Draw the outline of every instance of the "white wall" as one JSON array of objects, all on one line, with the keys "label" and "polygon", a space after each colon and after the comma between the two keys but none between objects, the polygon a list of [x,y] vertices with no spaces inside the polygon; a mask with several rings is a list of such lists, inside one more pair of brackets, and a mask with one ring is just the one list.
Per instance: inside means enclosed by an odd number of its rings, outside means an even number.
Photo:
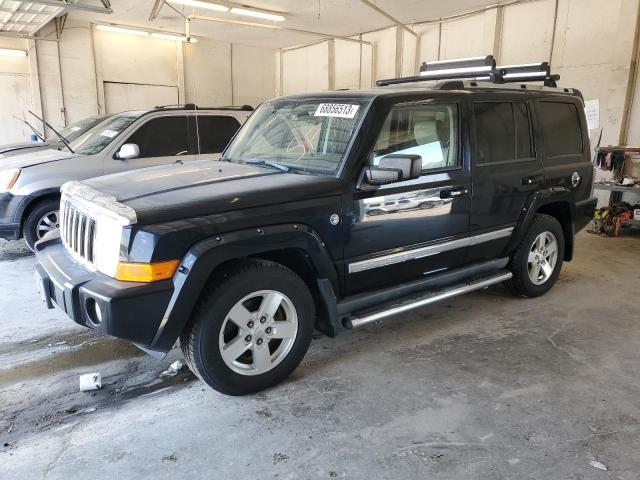
[{"label": "white wall", "polygon": [[276,93],[276,52],[270,49],[233,44],[232,49],[232,73],[233,105],[243,105],[247,104],[255,107],[265,100],[274,97]]},{"label": "white wall", "polygon": [[282,70],[283,74],[282,91],[283,96],[296,93],[324,90],[329,89],[329,42],[323,42],[318,44],[304,48],[287,51],[282,54]]},{"label": "white wall", "polygon": [[[18,141],[27,141],[31,133],[30,129],[21,122],[12,117],[26,118],[32,125],[34,118],[29,118],[27,111],[32,108],[32,99],[29,75],[29,57],[0,57],[0,144]],[[28,47],[26,40],[0,37],[0,48],[14,49],[27,51]],[[41,125],[35,124],[34,126],[41,131]]]},{"label": "white wall", "polygon": [[[55,127],[59,128],[98,113],[119,111],[125,108],[148,108],[165,103],[195,103],[203,106],[256,105],[276,95],[276,50],[215,41],[200,37],[196,44],[186,44],[149,37],[140,37],[98,30],[88,22],[68,20],[59,42],[38,40],[32,41],[0,37],[0,47],[30,50],[27,58],[0,57],[0,143],[23,141],[29,139],[30,129],[11,117],[23,117],[29,109],[40,114]],[[55,26],[51,22],[39,34],[55,39]],[[34,119],[35,126],[42,131],[42,126]]]}]

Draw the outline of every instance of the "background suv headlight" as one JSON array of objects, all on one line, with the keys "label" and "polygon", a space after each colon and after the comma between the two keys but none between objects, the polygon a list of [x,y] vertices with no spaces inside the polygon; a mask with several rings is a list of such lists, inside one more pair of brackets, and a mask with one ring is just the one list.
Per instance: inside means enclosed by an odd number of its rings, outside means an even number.
[{"label": "background suv headlight", "polygon": [[18,178],[20,174],[20,169],[16,168],[12,168],[14,169],[0,170],[0,193],[5,193],[11,190]]}]

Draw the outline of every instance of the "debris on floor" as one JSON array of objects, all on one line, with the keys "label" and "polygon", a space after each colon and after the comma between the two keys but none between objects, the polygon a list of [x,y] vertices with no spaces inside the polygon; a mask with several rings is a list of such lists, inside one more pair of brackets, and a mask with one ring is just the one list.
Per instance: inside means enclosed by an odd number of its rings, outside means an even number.
[{"label": "debris on floor", "polygon": [[171,364],[169,368],[161,373],[160,376],[162,378],[172,377],[176,375],[179,371],[184,370],[188,368],[183,360],[177,360]]},{"label": "debris on floor", "polygon": [[592,460],[592,461],[589,462],[590,465],[595,468],[606,471],[608,470],[608,467],[605,465],[597,461]]},{"label": "debris on floor", "polygon": [[90,374],[86,374],[80,375],[79,380],[79,385],[80,391],[87,391],[98,390],[102,388],[101,377],[101,373],[92,373]]}]

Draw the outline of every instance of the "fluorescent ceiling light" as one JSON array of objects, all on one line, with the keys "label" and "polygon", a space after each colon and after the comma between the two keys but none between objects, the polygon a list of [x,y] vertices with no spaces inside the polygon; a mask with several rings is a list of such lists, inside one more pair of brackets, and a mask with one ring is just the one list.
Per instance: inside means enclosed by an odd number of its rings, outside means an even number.
[{"label": "fluorescent ceiling light", "polygon": [[21,57],[26,57],[27,55],[26,51],[21,50],[9,49],[0,49],[0,56]]},{"label": "fluorescent ceiling light", "polygon": [[162,33],[153,32],[151,35],[153,37],[167,40],[178,41],[193,43],[197,43],[197,39],[193,37],[187,38],[187,36],[174,34]]},{"label": "fluorescent ceiling light", "polygon": [[277,22],[285,20],[285,17],[281,15],[267,12],[244,8],[232,7],[230,13],[245,16],[265,19],[272,20]]},{"label": "fluorescent ceiling light", "polygon": [[139,36],[149,36],[149,32],[145,31],[121,27],[115,27],[117,26],[99,24],[95,27],[100,30],[122,33]]},{"label": "fluorescent ceiling light", "polygon": [[229,8],[223,5],[216,4],[203,1],[199,0],[169,0],[169,3],[179,4],[192,7],[205,9],[210,10],[224,12],[228,12]]}]

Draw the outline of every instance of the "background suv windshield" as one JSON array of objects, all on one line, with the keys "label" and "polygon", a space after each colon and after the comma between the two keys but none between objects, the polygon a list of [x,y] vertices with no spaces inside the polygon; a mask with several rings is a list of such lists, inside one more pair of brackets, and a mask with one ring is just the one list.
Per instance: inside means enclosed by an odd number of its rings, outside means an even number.
[{"label": "background suv windshield", "polygon": [[[88,117],[73,124],[59,131],[59,133],[63,136],[70,142],[77,138],[90,128],[107,117]],[[46,137],[46,142],[51,143],[56,143],[60,142],[60,138],[54,134],[47,138]]]},{"label": "background suv windshield", "polygon": [[226,152],[225,159],[234,162],[256,162],[261,161],[274,162],[298,171],[331,175],[337,172],[343,159],[350,141],[364,112],[367,102],[360,100],[332,99],[316,100],[301,100],[279,99],[263,104],[250,118]]},{"label": "background suv windshield", "polygon": [[91,155],[99,153],[140,116],[140,114],[124,114],[114,116],[97,125],[69,144],[71,148],[77,154]]}]

